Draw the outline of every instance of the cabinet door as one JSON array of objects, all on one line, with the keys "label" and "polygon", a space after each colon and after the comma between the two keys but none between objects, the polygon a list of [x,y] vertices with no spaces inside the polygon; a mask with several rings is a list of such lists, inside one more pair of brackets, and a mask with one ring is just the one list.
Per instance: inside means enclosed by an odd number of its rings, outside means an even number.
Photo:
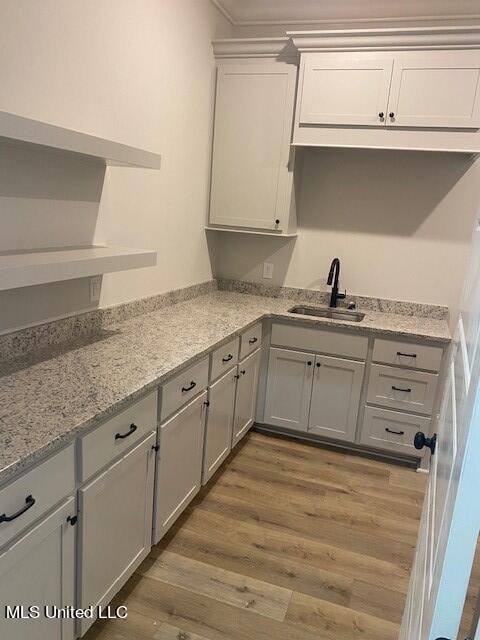
[{"label": "cabinet door", "polygon": [[[51,613],[53,607],[61,608],[74,605],[74,560],[75,527],[67,521],[67,517],[75,515],[75,501],[71,497],[68,501],[34,528],[0,556],[0,639],[5,640],[72,640],[74,636],[74,626],[72,620],[47,619],[44,614],[44,608],[47,604]],[[6,619],[6,606],[23,608],[24,615],[28,615],[28,607],[39,607],[40,616],[36,619]]]},{"label": "cabinet door", "polygon": [[313,364],[315,356],[311,354],[275,348],[271,348],[269,358],[265,408],[264,419],[265,423],[300,431],[307,431],[313,375]]},{"label": "cabinet door", "polygon": [[286,225],[289,210],[292,175],[288,169],[296,76],[296,66],[283,63],[260,64],[247,63],[239,65],[226,64],[218,68],[213,153],[210,219],[211,224],[263,229],[280,230]]},{"label": "cabinet door", "polygon": [[315,369],[308,431],[312,433],[341,440],[354,441],[364,369],[363,363],[317,355],[315,359]]},{"label": "cabinet door", "polygon": [[244,437],[254,422],[255,418],[256,403],[258,386],[258,379],[261,350],[258,349],[238,364],[238,372],[235,407],[232,443],[232,448]]},{"label": "cabinet door", "polygon": [[201,488],[203,449],[207,393],[206,391],[171,418],[160,427],[160,448],[156,484],[156,505],[154,539],[156,544],[180,515]]},{"label": "cabinet door", "polygon": [[384,126],[393,64],[393,55],[386,53],[362,52],[358,53],[302,53],[301,75],[302,79],[299,91],[299,124],[338,125],[359,125]]},{"label": "cabinet door", "polygon": [[388,126],[460,128],[480,128],[480,51],[425,51],[396,53],[388,109]]},{"label": "cabinet door", "polygon": [[210,387],[206,429],[203,466],[203,485],[208,481],[228,455],[231,449],[236,387],[236,368],[226,374]]},{"label": "cabinet door", "polygon": [[[151,540],[155,455],[152,449],[155,443],[155,434],[153,434],[79,491],[80,529],[80,607],[106,605],[119,590],[149,552],[151,547]],[[81,636],[90,627],[94,620],[81,620]]]}]

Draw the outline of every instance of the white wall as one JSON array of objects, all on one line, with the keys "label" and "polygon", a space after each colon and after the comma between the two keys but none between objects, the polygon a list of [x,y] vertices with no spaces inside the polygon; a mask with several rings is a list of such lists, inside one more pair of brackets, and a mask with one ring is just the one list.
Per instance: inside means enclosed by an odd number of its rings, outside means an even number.
[{"label": "white wall", "polygon": [[298,238],[294,240],[223,234],[219,251],[216,271],[219,276],[273,283],[262,279],[262,264],[266,261],[274,263],[274,283],[288,286],[324,289],[330,260],[335,256],[340,257],[342,265],[341,285],[356,294],[428,303],[445,304],[456,310],[467,260],[474,215],[480,199],[480,162],[473,163],[472,158],[453,154],[327,149],[305,150],[298,215]]},{"label": "white wall", "polygon": [[[211,279],[210,257],[204,230],[208,193],[214,77],[214,62],[210,42],[214,37],[229,37],[230,25],[208,0],[2,0],[0,7],[0,109],[62,125],[162,153],[162,171],[108,167],[105,178],[102,166],[55,155],[0,147],[0,250],[105,242],[158,249],[158,267],[104,276],[100,305],[108,305]],[[0,293],[0,331],[91,307],[87,279]]]}]

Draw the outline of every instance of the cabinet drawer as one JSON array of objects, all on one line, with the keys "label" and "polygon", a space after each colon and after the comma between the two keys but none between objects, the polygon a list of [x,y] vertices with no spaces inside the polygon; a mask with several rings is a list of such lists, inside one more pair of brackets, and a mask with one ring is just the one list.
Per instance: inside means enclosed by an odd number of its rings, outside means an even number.
[{"label": "cabinet drawer", "polygon": [[80,475],[82,483],[128,449],[140,439],[149,432],[156,430],[157,420],[157,391],[154,391],[125,409],[85,436],[80,440],[81,462],[80,467],[81,471]]},{"label": "cabinet drawer", "polygon": [[311,350],[328,354],[355,358],[364,360],[366,358],[368,343],[368,338],[363,336],[356,336],[338,332],[324,330],[311,327],[303,327],[295,325],[279,324],[273,324],[272,329],[272,345],[284,346],[304,350]]},{"label": "cabinet drawer", "polygon": [[368,389],[367,402],[404,410],[417,412],[428,415],[432,412],[438,376],[434,374],[416,371],[395,369],[391,367],[373,364],[371,368]]},{"label": "cabinet drawer", "polygon": [[209,359],[208,357],[189,367],[162,386],[161,415],[161,420],[164,420],[191,399],[206,388],[208,384]]},{"label": "cabinet drawer", "polygon": [[216,380],[221,375],[237,364],[238,360],[239,346],[240,338],[237,337],[221,346],[212,353],[211,380],[212,381]]},{"label": "cabinet drawer", "polygon": [[419,431],[429,434],[430,428],[430,418],[414,416],[399,412],[370,407],[366,407],[360,443],[373,447],[384,449],[422,458],[426,450],[425,448],[420,451],[416,450],[413,445],[414,436]]},{"label": "cabinet drawer", "polygon": [[375,339],[374,343],[373,360],[375,362],[406,366],[412,369],[424,369],[434,371],[439,371],[443,352],[441,348],[437,347],[380,339]]},{"label": "cabinet drawer", "polygon": [[0,549],[14,537],[75,490],[74,444],[72,444],[44,462],[40,464],[4,488],[0,490],[0,515],[11,516],[19,512],[19,516],[9,522],[0,522]]},{"label": "cabinet drawer", "polygon": [[240,361],[243,359],[259,347],[261,346],[262,334],[262,324],[258,323],[241,334]]}]

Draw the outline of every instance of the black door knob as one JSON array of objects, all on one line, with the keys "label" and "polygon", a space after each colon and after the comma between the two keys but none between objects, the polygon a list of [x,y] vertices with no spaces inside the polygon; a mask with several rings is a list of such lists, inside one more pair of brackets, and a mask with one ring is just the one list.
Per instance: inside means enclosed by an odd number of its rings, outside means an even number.
[{"label": "black door knob", "polygon": [[417,450],[421,450],[425,447],[430,449],[432,456],[435,452],[437,439],[437,435],[435,434],[431,437],[426,437],[423,432],[417,432],[414,438],[414,446]]}]

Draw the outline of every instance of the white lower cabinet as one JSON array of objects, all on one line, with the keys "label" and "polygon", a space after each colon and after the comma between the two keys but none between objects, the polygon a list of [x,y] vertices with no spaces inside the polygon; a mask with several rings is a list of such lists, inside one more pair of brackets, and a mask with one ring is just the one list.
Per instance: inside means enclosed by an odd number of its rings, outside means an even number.
[{"label": "white lower cabinet", "polygon": [[258,349],[240,362],[238,366],[234,421],[233,424],[232,448],[243,438],[254,423],[255,417],[257,395],[261,350],[262,349]]},{"label": "white lower cabinet", "polygon": [[[154,448],[156,436],[152,434],[79,491],[80,556],[79,567],[79,606],[83,608],[89,606],[106,605],[119,590],[150,551],[151,540],[155,455]],[[94,620],[81,620],[80,635],[84,634]]]},{"label": "white lower cabinet", "polygon": [[236,384],[236,369],[232,369],[209,388],[208,415],[205,433],[205,441],[203,465],[203,476],[202,481],[204,485],[212,476],[231,451],[234,416]]},{"label": "white lower cabinet", "polygon": [[[8,549],[0,555],[0,638],[4,640],[72,640],[74,633],[73,620],[52,619],[46,618],[44,606],[48,605],[48,614],[52,615],[54,607],[61,608],[74,605],[75,528],[66,519],[75,515],[75,499],[69,498],[64,504],[43,520]],[[23,607],[23,614],[28,615],[28,607],[39,607],[39,618],[25,619],[7,619],[6,606],[14,607]]]},{"label": "white lower cabinet", "polygon": [[207,392],[205,391],[194,400],[160,426],[160,449],[156,481],[156,503],[154,533],[154,542],[157,543],[180,515],[201,488],[203,451],[206,409]]},{"label": "white lower cabinet", "polygon": [[269,424],[299,431],[306,431],[308,427],[309,412],[312,387],[314,355],[306,353],[271,347],[269,356],[268,369],[268,379],[266,393],[264,421]]},{"label": "white lower cabinet", "polygon": [[325,356],[316,356],[315,362],[308,431],[317,435],[321,435],[339,440],[354,441],[364,370],[364,363]]},{"label": "white lower cabinet", "polygon": [[277,348],[270,348],[265,406],[264,423],[341,440],[354,441],[365,363],[345,359],[318,355]]}]

